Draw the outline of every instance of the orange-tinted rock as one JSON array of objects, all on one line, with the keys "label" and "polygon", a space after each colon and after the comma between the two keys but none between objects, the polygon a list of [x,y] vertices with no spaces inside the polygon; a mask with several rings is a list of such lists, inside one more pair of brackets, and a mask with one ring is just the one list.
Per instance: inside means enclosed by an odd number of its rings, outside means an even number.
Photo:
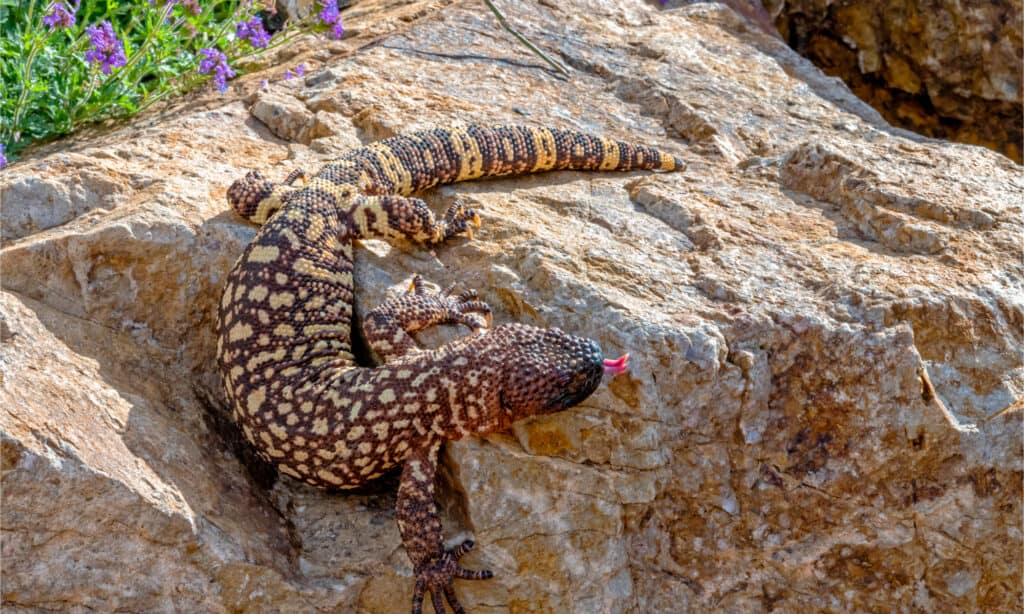
[{"label": "orange-tinted rock", "polygon": [[[344,41],[299,40],[281,52],[311,68],[304,80],[274,81],[274,73],[243,76],[226,97],[210,93],[107,132],[47,146],[0,173],[5,235],[0,313],[0,439],[4,610],[253,611],[403,611],[412,595],[411,569],[394,523],[394,478],[361,493],[329,494],[279,479],[237,454],[215,372],[213,318],[225,274],[255,230],[229,213],[223,191],[249,167],[280,179],[296,166],[312,169],[340,149],[408,130],[466,122],[535,122],[584,129],[659,146],[684,158],[690,170],[679,174],[553,174],[449,186],[424,195],[437,211],[459,197],[479,211],[484,224],[476,236],[434,251],[367,240],[357,252],[357,312],[363,313],[417,273],[442,287],[454,281],[479,290],[495,309],[495,321],[555,326],[597,339],[610,357],[630,353],[630,373],[604,386],[578,409],[521,423],[508,433],[457,442],[446,449],[440,498],[447,533],[472,532],[477,542],[468,566],[494,569],[493,581],[456,583],[469,611],[1013,611],[1021,605],[1021,412],[999,412],[1024,395],[1024,268],[1021,263],[1024,187],[1018,166],[982,148],[937,142],[891,127],[872,109],[776,39],[724,8],[705,3],[663,11],[656,2],[562,2],[506,11],[519,29],[573,68],[567,82],[517,46],[478,5],[365,0],[348,13]],[[447,328],[420,336],[429,346],[466,332]]]}]

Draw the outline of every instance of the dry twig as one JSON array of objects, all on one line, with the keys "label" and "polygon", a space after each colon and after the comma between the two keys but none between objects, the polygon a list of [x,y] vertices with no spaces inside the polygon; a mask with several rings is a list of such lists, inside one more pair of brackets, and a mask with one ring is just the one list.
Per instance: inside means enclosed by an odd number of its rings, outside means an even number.
[{"label": "dry twig", "polygon": [[562,64],[551,58],[516,30],[511,27],[503,15],[491,0],[484,0],[485,3],[498,20],[501,26],[506,30],[513,35],[536,54],[544,60],[551,66],[567,77],[569,77],[569,72]]}]

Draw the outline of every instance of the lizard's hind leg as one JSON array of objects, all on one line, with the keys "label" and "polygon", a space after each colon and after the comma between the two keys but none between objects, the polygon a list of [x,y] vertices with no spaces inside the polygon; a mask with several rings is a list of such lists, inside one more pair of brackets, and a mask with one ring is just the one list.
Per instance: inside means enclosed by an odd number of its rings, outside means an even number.
[{"label": "lizard's hind leg", "polygon": [[249,171],[245,177],[234,182],[227,191],[227,199],[234,210],[241,216],[251,222],[262,225],[267,222],[273,214],[285,205],[298,188],[292,186],[295,180],[306,175],[301,169],[294,169],[282,183],[276,184],[264,178],[262,174],[257,171]]},{"label": "lizard's hind leg", "polygon": [[422,278],[416,275],[408,292],[401,296],[384,302],[367,314],[363,325],[365,337],[371,347],[385,363],[391,362],[419,348],[411,334],[437,324],[462,324],[475,331],[491,325],[491,309],[487,303],[479,300],[476,290],[469,290],[452,297],[450,290],[442,293],[429,293],[424,286]]},{"label": "lizard's hind leg", "polygon": [[398,491],[397,514],[399,527],[404,545],[414,568],[416,579],[413,597],[412,614],[421,614],[425,594],[430,592],[435,611],[439,614],[445,614],[444,601],[446,599],[456,614],[465,612],[456,597],[453,585],[454,579],[486,580],[493,577],[491,570],[469,570],[458,564],[461,557],[473,548],[473,540],[467,540],[456,546],[446,549],[443,544],[441,526],[434,497],[437,460],[440,443],[436,442],[412,451],[404,466]]}]

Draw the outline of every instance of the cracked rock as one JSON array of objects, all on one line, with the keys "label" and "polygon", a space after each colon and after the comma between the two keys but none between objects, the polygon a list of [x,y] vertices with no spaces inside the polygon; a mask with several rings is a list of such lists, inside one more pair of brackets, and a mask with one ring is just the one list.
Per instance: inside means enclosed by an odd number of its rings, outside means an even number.
[{"label": "cracked rock", "polygon": [[[1020,264],[1024,190],[1019,167],[988,150],[921,138],[894,128],[778,40],[718,4],[550,2],[506,10],[518,29],[574,67],[572,81],[564,81],[495,28],[490,14],[471,4],[363,0],[346,13],[351,36],[327,46],[300,37],[285,50],[310,68],[306,81],[275,82],[257,95],[260,72],[237,79],[238,98],[203,93],[154,117],[38,149],[0,173],[5,225],[0,323],[0,437],[4,611],[395,612],[409,608],[413,574],[394,520],[394,475],[355,493],[324,493],[275,475],[245,454],[229,424],[214,361],[214,318],[225,274],[256,230],[229,212],[224,190],[251,167],[278,181],[299,165],[310,172],[346,148],[405,131],[470,122],[551,124],[647,143],[686,159],[685,173],[558,173],[457,184],[421,195],[438,212],[459,198],[480,212],[484,224],[475,237],[431,250],[367,240],[356,251],[356,313],[363,314],[418,273],[439,287],[477,288],[494,309],[494,321],[552,326],[595,339],[609,357],[630,353],[630,372],[609,381],[579,407],[518,424],[509,432],[447,445],[439,495],[447,538],[469,534],[478,542],[466,566],[495,570],[492,581],[455,583],[460,599],[471,612],[838,611],[1014,611],[1021,604],[1021,411],[1003,411],[1024,397],[1024,267]],[[451,327],[419,336],[433,346],[466,333]]]}]

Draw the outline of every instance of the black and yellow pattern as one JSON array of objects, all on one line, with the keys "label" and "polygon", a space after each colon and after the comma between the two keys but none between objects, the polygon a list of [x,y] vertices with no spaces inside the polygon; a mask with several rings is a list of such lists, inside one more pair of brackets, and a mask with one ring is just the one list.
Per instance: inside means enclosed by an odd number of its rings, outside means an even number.
[{"label": "black and yellow pattern", "polygon": [[367,340],[386,364],[374,369],[356,367],[351,350],[350,333],[353,303],[353,240],[362,237],[400,237],[433,246],[480,223],[474,212],[455,205],[438,221],[423,201],[408,196],[437,184],[494,176],[562,169],[595,170],[682,170],[682,161],[654,149],[566,130],[513,126],[438,129],[388,139],[353,151],[330,163],[301,188],[293,184],[302,174],[294,171],[282,184],[273,184],[254,171],[232,185],[227,198],[239,214],[262,227],[228,276],[218,315],[218,359],[235,420],[257,451],[287,475],[324,488],[355,488],[405,461],[399,495],[399,526],[417,573],[415,612],[427,590],[438,604],[442,592],[455,608],[452,577],[484,578],[490,573],[466,571],[455,564],[468,545],[445,552],[433,500],[433,481],[438,447],[446,440],[507,428],[515,419],[572,407],[594,391],[603,373],[603,356],[594,342],[551,329],[509,325],[471,336],[434,351],[419,350],[409,334],[438,323],[461,323],[476,329],[489,325],[491,310],[470,291],[457,297],[426,294],[418,280],[408,295],[380,306],[367,316]]}]

